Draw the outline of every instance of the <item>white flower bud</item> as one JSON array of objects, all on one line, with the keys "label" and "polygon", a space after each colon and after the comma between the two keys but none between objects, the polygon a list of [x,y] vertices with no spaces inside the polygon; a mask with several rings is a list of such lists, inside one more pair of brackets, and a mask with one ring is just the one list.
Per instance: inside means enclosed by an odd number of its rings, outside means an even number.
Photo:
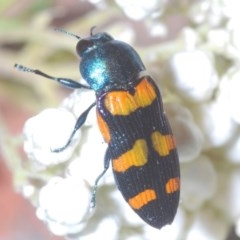
[{"label": "white flower bud", "polygon": [[72,113],[62,108],[56,109],[47,109],[43,111],[34,117],[30,118],[25,124],[24,129],[24,137],[25,135],[24,148],[25,152],[27,153],[29,158],[41,165],[47,166],[50,165],[54,165],[68,160],[71,156],[73,152],[80,135],[79,131],[77,131],[72,140],[70,145],[63,151],[56,153],[52,151],[55,149],[60,148],[64,146],[67,142],[74,128],[76,120]]}]

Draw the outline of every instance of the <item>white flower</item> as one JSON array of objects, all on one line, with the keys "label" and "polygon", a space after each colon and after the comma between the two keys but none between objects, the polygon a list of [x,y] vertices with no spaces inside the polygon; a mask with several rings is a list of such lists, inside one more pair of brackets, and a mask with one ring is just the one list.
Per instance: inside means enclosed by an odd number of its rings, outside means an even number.
[{"label": "white flower", "polygon": [[209,208],[202,208],[201,211],[197,212],[196,216],[194,218],[190,227],[187,235],[185,239],[188,240],[196,239],[199,240],[211,240],[226,239],[225,237],[228,233],[228,225],[222,214],[222,216],[217,213],[219,212],[213,210]]},{"label": "white flower", "polygon": [[127,1],[121,0],[115,0],[116,4],[119,5],[128,17],[133,19],[136,20],[145,19],[143,18],[147,17],[152,14],[160,13],[164,5],[165,1],[166,0],[160,0],[162,1],[156,0],[150,0],[146,1],[142,0],[131,0]]},{"label": "white flower", "polygon": [[220,91],[222,99],[224,102],[226,107],[225,112],[231,116],[233,120],[240,124],[240,109],[239,105],[240,101],[240,96],[239,92],[240,88],[240,75],[239,66],[235,66],[229,70],[223,78],[223,79],[220,85]]},{"label": "white flower", "polygon": [[72,113],[62,108],[56,109],[47,109],[43,111],[34,117],[30,118],[25,124],[24,129],[24,135],[25,139],[24,144],[24,149],[30,159],[41,165],[46,166],[55,165],[68,160],[73,153],[80,135],[79,131],[75,134],[68,148],[63,151],[56,153],[52,150],[63,147],[67,142],[74,128],[75,123],[76,119]]},{"label": "white flower", "polygon": [[203,147],[203,137],[202,133],[199,128],[194,121],[192,115],[188,109],[182,105],[174,103],[164,105],[165,109],[171,125],[174,136],[176,140],[177,146],[180,162],[185,162],[190,161],[196,158],[200,153]]},{"label": "white flower", "polygon": [[182,183],[181,200],[184,208],[191,211],[195,211],[201,208],[204,203],[208,200],[212,198],[216,192],[217,188],[217,176],[216,171],[210,159],[204,156],[200,156],[195,160],[189,163],[182,164],[181,169],[181,174],[182,178],[181,183]]},{"label": "white flower", "polygon": [[212,62],[209,56],[205,53],[199,50],[193,51],[185,51],[177,53],[174,55],[170,62],[170,66],[173,73],[173,83],[174,87],[178,90],[182,97],[186,98],[187,100],[199,102],[208,100],[212,97],[214,89],[216,88],[218,82],[218,78],[216,73],[213,67]]},{"label": "white flower", "polygon": [[47,223],[52,232],[58,235],[63,235],[71,233],[77,233],[84,228],[86,224],[91,215],[89,211],[90,207],[91,192],[89,186],[82,180],[75,181],[74,178],[66,178],[54,177],[39,191],[39,205],[37,211],[38,217]]}]

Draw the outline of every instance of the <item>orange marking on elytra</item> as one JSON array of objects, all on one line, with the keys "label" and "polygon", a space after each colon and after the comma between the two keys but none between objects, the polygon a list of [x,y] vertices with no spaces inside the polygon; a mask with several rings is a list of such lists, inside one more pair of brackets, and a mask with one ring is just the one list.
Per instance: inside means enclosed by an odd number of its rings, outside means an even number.
[{"label": "orange marking on elytra", "polygon": [[103,136],[104,140],[108,143],[109,143],[111,138],[109,128],[106,122],[104,121],[99,112],[97,112],[97,119],[99,127],[100,130]]},{"label": "orange marking on elytra", "polygon": [[153,189],[146,189],[135,196],[129,199],[128,202],[130,206],[134,209],[139,209],[150,202],[156,199],[157,198],[156,193]]},{"label": "orange marking on elytra", "polygon": [[145,165],[147,162],[148,150],[146,141],[143,139],[138,139],[140,140],[136,140],[136,141],[131,149],[123,154],[117,158],[112,160],[112,162],[113,170],[117,172],[123,172],[130,168],[131,167],[135,166],[137,167]]},{"label": "orange marking on elytra", "polygon": [[180,178],[178,177],[174,178],[170,178],[165,185],[165,189],[167,194],[169,194],[173,193],[177,191],[179,191],[180,187]]},{"label": "orange marking on elytra", "polygon": [[105,106],[109,112],[113,115],[128,115],[136,110],[141,107],[145,107],[151,105],[154,100],[155,100],[157,96],[155,90],[151,84],[152,83],[149,83],[147,79],[143,79],[135,88],[135,92],[134,95],[131,94],[127,91],[120,90],[118,91],[112,91],[106,94],[105,97],[104,102]]},{"label": "orange marking on elytra", "polygon": [[161,156],[167,156],[171,150],[172,150],[177,147],[176,146],[175,141],[173,135],[167,134],[169,135],[163,135],[158,131],[154,131],[151,136],[153,147],[158,153]]}]

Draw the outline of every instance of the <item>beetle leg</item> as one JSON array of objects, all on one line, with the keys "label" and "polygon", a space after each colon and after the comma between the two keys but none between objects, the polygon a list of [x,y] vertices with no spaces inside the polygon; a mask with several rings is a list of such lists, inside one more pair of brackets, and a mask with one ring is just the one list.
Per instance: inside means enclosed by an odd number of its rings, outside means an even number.
[{"label": "beetle leg", "polygon": [[110,154],[109,148],[107,148],[104,158],[104,169],[100,175],[96,178],[93,188],[92,193],[91,203],[91,207],[94,208],[96,204],[96,196],[98,185],[99,180],[102,178],[108,169],[110,164],[111,159]]},{"label": "beetle leg", "polygon": [[88,115],[90,110],[97,104],[95,102],[93,103],[81,114],[77,120],[77,121],[71,134],[66,144],[62,147],[55,149],[50,150],[53,152],[60,152],[66,149],[69,145],[77,130],[79,130],[82,125],[83,125],[86,120],[87,116]]}]

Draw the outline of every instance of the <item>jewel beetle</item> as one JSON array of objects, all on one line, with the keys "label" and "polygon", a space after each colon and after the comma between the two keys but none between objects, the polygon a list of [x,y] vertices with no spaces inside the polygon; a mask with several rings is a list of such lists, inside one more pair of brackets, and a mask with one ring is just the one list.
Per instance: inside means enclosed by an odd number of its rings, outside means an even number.
[{"label": "jewel beetle", "polygon": [[98,182],[107,170],[111,162],[116,185],[131,208],[148,224],[159,229],[173,221],[178,207],[180,188],[180,173],[178,157],[175,141],[167,118],[164,112],[161,95],[156,83],[146,71],[144,64],[138,54],[130,45],[114,39],[108,34],[104,32],[94,34],[92,28],[89,37],[83,38],[62,30],[58,30],[78,38],[76,50],[81,59],[79,67],[81,75],[87,83],[86,85],[67,78],[57,78],[35,69],[31,69],[15,63],[15,68],[21,71],[31,72],[56,81],[67,87],[74,89],[83,88],[95,90],[96,100],[79,117],[72,133],[64,147],[53,150],[57,152],[62,151],[69,145],[74,134],[84,123],[90,110],[95,106],[98,125],[104,139],[108,145],[104,158],[104,170],[96,179],[93,192],[93,205],[95,205],[95,198]]}]

